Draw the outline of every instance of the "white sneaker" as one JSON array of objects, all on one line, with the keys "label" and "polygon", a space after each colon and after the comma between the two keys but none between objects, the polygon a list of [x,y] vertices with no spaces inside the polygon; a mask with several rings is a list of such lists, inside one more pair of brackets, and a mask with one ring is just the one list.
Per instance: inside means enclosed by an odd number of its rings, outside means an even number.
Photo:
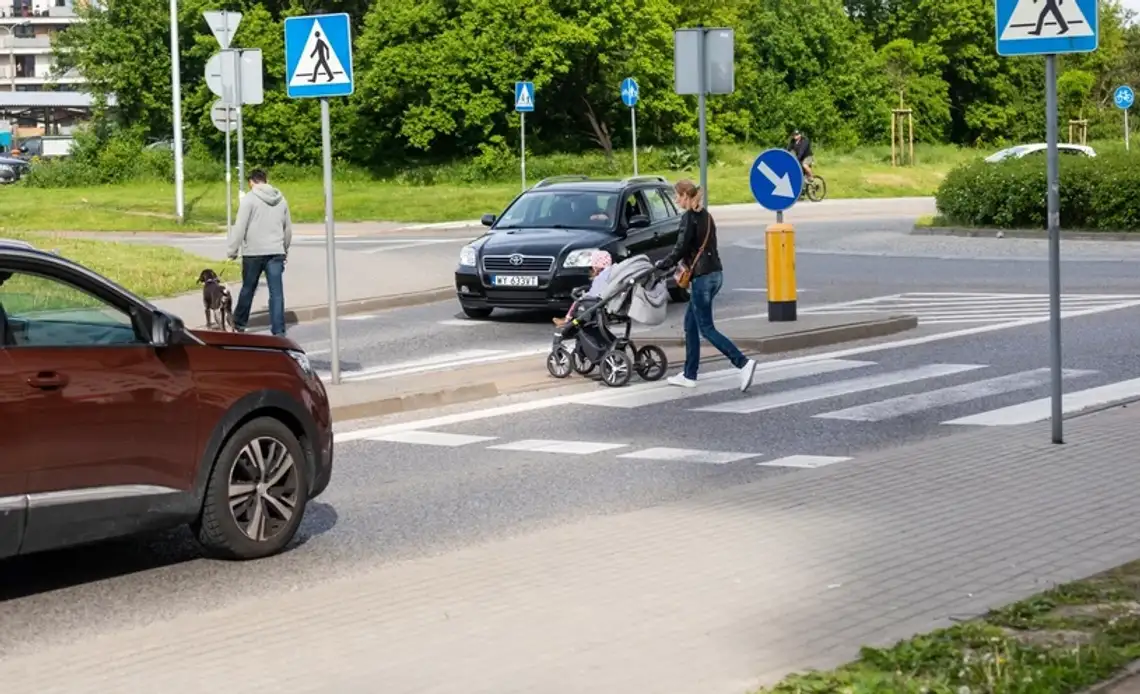
[{"label": "white sneaker", "polygon": [[687,388],[692,388],[696,387],[696,380],[686,378],[683,373],[679,373],[666,380],[670,385]]},{"label": "white sneaker", "polygon": [[757,365],[755,361],[750,359],[741,369],[740,384],[740,392],[746,392],[752,384],[756,367]]}]

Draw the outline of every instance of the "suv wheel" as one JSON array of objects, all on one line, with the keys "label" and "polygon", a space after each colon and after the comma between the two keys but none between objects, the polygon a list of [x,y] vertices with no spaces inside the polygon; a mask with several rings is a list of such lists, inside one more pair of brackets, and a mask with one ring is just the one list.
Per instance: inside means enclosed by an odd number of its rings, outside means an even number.
[{"label": "suv wheel", "polygon": [[487,319],[492,313],[493,309],[489,308],[462,306],[463,313],[470,318],[477,319]]},{"label": "suv wheel", "polygon": [[269,556],[282,550],[292,539],[301,521],[308,498],[309,482],[306,475],[304,451],[294,434],[280,421],[270,418],[259,418],[249,422],[234,433],[217,457],[207,486],[200,519],[195,530],[201,544],[214,556],[233,559],[254,559]]}]

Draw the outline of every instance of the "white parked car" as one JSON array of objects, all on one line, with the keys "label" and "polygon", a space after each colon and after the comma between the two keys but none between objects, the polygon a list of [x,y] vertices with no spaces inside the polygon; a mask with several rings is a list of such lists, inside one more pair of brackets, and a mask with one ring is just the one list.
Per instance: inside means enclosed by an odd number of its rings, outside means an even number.
[{"label": "white parked car", "polygon": [[[1009,159],[1019,159],[1031,155],[1039,155],[1043,157],[1047,149],[1047,143],[1036,143],[1032,144],[1020,145],[1001,150],[985,158],[985,162],[994,163]],[[1083,145],[1058,143],[1058,152],[1062,155],[1096,157],[1096,153],[1093,148]]]}]

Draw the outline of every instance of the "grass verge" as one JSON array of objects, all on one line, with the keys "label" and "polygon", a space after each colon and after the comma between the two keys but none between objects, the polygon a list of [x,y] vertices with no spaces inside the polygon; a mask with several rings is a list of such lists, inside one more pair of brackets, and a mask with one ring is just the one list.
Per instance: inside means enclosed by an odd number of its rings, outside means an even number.
[{"label": "grass verge", "polygon": [[[108,231],[217,231],[225,222],[225,184],[220,182],[186,184],[186,224],[179,226],[173,216],[174,186],[161,182],[144,182],[93,188],[31,188],[17,185],[0,189],[0,204],[4,210],[0,233],[11,230]],[[409,172],[398,180],[374,180],[353,170],[337,173],[334,191],[336,220],[343,222],[360,221],[435,222],[478,219],[485,212],[499,212],[521,190],[516,168],[509,178],[478,184],[453,182],[460,179],[463,163],[427,172]],[[827,180],[829,198],[864,198],[932,195],[948,171],[956,164],[982,156],[980,152],[948,146],[917,146],[915,167],[891,167],[889,147],[868,147],[845,153],[817,152],[815,171]],[[714,204],[752,202],[748,173],[762,146],[720,145],[709,169],[710,201]],[[579,156],[558,155],[528,157],[528,172],[626,176],[632,172],[632,155],[618,151],[612,173],[599,173],[606,166],[596,153]],[[294,222],[323,222],[324,204],[322,181],[318,171],[307,177],[288,176],[289,180],[276,181],[289,199]],[[663,175],[670,180],[700,176],[694,161],[671,171],[665,164],[638,173]],[[439,181],[432,186],[404,182],[419,179]],[[646,162],[665,161],[661,156],[645,157]],[[533,173],[527,183],[538,181]]]},{"label": "grass verge", "polygon": [[[148,298],[166,297],[192,291],[199,287],[195,281],[203,268],[212,267],[227,282],[240,278],[240,268],[236,262],[211,260],[173,247],[134,243],[81,239],[63,235],[4,231],[0,233],[0,237],[26,241],[43,250],[52,250],[62,256],[79,263],[112,280],[140,296]],[[17,288],[8,285],[8,291],[17,292]],[[61,308],[53,303],[52,308]]]},{"label": "grass verge", "polygon": [[1140,656],[1140,561],[1089,578],[1064,585],[960,625],[905,640],[887,649],[863,648],[858,660],[831,671],[796,674],[757,694],[875,693],[892,694],[961,694],[986,692],[996,694],[1072,694],[1109,678]]}]

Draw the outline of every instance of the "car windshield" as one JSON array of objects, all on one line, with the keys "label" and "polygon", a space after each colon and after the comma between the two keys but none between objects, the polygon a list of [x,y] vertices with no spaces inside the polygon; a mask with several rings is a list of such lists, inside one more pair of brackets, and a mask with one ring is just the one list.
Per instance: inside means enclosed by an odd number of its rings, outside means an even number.
[{"label": "car windshield", "polygon": [[560,190],[543,190],[539,189],[527,192],[505,211],[495,225],[495,229],[545,228],[612,229],[618,210],[619,193],[615,192]]}]

